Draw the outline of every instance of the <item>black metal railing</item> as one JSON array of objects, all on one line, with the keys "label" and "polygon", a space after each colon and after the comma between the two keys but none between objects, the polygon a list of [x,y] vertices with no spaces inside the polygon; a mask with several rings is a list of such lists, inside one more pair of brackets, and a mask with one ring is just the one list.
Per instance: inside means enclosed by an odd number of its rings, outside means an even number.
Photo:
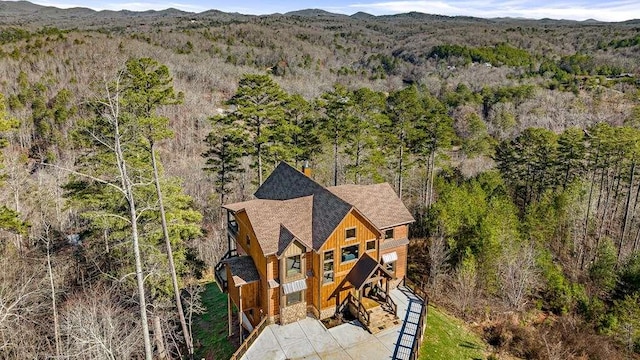
[{"label": "black metal railing", "polygon": [[414,338],[411,351],[410,359],[415,360],[419,358],[420,348],[423,341],[425,331],[426,331],[427,318],[428,314],[429,299],[428,295],[422,286],[418,285],[406,277],[404,277],[403,281],[403,285],[413,293],[417,297],[421,300],[423,304],[420,316],[419,317],[416,336]]},{"label": "black metal railing", "polygon": [[232,257],[238,256],[237,249],[230,249],[218,262],[214,268],[214,273],[215,279],[221,291],[226,292],[228,285],[228,281],[225,275],[223,278],[222,273],[224,270],[224,265],[225,265],[223,261]]}]

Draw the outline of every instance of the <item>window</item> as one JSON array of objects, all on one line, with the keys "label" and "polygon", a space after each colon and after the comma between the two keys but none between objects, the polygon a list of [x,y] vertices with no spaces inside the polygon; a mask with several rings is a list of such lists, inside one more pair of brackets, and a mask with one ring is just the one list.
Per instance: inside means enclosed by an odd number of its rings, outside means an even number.
[{"label": "window", "polygon": [[341,262],[345,262],[352,261],[357,259],[359,255],[359,245],[357,244],[353,245],[342,248],[341,261]]},{"label": "window", "polygon": [[394,237],[394,229],[389,229],[385,231],[385,239],[393,239]]},{"label": "window", "polygon": [[246,235],[245,242],[246,240],[246,246],[249,248],[251,244],[249,243],[251,243],[249,235]]},{"label": "window", "polygon": [[353,228],[349,228],[345,230],[345,238],[348,239],[355,239],[356,237],[356,229],[355,227]]},{"label": "window", "polygon": [[287,277],[289,277],[297,275],[301,273],[301,255],[295,255],[286,258],[286,271]]},{"label": "window", "polygon": [[334,282],[334,250],[329,250],[324,253],[323,264],[323,284],[330,283]]},{"label": "window", "polygon": [[376,245],[375,240],[370,240],[366,242],[366,251],[371,251],[376,249]]},{"label": "window", "polygon": [[288,306],[296,304],[302,302],[303,295],[302,295],[304,290],[300,291],[294,292],[286,295],[286,305]]},{"label": "window", "polygon": [[393,261],[385,264],[385,270],[386,270],[390,273],[395,275],[396,263],[397,262]]}]

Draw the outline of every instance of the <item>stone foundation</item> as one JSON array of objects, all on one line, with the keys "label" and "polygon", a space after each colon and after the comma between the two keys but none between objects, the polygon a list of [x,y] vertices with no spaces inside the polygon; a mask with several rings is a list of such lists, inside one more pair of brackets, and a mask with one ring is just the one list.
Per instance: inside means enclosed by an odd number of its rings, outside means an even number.
[{"label": "stone foundation", "polygon": [[336,309],[333,305],[332,307],[326,308],[321,310],[319,319],[322,320],[333,316],[334,314],[335,316]]},{"label": "stone foundation", "polygon": [[307,315],[307,305],[305,301],[286,307],[281,308],[280,315],[280,322],[282,325],[298,321],[304,319]]}]

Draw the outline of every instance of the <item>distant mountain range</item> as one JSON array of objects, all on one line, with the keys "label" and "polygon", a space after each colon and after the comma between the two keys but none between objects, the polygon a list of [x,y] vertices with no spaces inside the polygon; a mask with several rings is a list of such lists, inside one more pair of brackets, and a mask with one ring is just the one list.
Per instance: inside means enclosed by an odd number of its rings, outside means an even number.
[{"label": "distant mountain range", "polygon": [[[517,18],[501,18],[487,19],[464,16],[453,17],[412,12],[393,15],[385,15],[377,16],[362,12],[358,12],[350,16],[348,15],[332,13],[321,9],[305,9],[279,14],[257,16],[234,13],[226,13],[216,10],[210,10],[199,13],[188,12],[173,8],[158,11],[154,10],[139,11],[122,10],[118,11],[104,10],[99,11],[82,7],[78,7],[63,9],[50,6],[37,5],[27,1],[0,1],[0,24],[29,25],[41,25],[71,26],[88,25],[84,22],[89,22],[93,25],[98,25],[108,20],[120,20],[136,18],[144,18],[153,19],[191,17],[196,18],[216,16],[226,19],[271,16],[305,17],[335,19],[350,19],[362,20],[385,19],[389,20],[409,18],[413,20],[436,21],[450,20],[477,21],[536,21],[544,23],[567,23],[598,24],[603,22],[591,19],[580,22],[576,21],[545,19],[537,20]],[[623,24],[640,24],[640,19],[623,22]]]}]

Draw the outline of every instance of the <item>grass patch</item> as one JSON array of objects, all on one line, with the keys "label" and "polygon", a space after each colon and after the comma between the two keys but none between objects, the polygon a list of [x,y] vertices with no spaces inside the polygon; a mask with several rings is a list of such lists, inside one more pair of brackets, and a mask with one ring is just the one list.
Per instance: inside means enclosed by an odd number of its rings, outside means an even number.
[{"label": "grass patch", "polygon": [[227,295],[221,292],[215,282],[210,282],[205,284],[205,290],[202,295],[202,301],[204,306],[207,310],[194,321],[193,329],[195,358],[211,360],[216,359],[222,360],[229,359],[235,350],[234,345],[228,340],[227,313]]},{"label": "grass patch", "polygon": [[486,359],[486,345],[480,337],[468,329],[462,321],[443,312],[429,305],[428,314],[427,327],[424,341],[421,346],[420,359],[438,360],[467,359]]}]

